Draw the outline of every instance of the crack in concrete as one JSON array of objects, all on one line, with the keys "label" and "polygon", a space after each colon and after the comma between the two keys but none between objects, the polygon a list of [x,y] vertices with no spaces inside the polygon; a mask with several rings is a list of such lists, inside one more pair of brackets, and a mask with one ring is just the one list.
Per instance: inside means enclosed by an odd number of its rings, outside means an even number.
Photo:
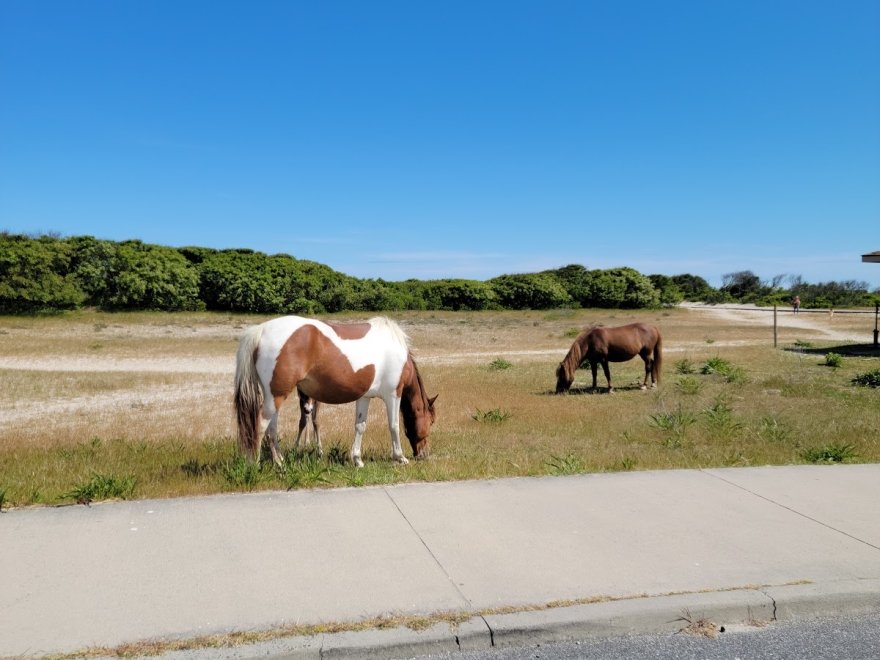
[{"label": "crack in concrete", "polygon": [[446,577],[455,591],[467,606],[471,612],[474,608],[473,604],[455,582],[453,578],[419,532],[400,507],[390,492],[388,488],[383,487],[383,490],[400,515],[410,528],[433,560],[436,565]]},{"label": "crack in concrete", "polygon": [[714,474],[705,469],[700,469],[700,472],[712,477],[772,504],[839,534],[841,534],[851,539],[879,551],[880,547],[872,543],[831,525],[774,500],[726,478],[720,475]]}]

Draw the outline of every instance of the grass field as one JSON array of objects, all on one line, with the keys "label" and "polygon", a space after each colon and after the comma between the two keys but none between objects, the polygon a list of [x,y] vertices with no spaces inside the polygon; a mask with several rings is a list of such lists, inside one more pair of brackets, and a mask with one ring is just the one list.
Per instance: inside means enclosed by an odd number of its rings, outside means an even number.
[{"label": "grass field", "polygon": [[[111,314],[87,311],[48,317],[0,317],[0,507],[97,501],[109,498],[153,498],[260,489],[323,487],[611,471],[781,464],[880,461],[880,388],[854,385],[855,376],[880,371],[880,354],[853,346],[870,342],[874,316],[867,314],[781,314],[777,348],[773,347],[772,314],[750,310],[677,309],[648,311],[566,310],[546,312],[404,313],[392,315],[409,334],[429,395],[439,394],[430,460],[393,465],[384,407],[374,400],[364,442],[365,468],[358,470],[346,462],[353,433],[353,404],[322,407],[320,421],[326,457],[290,450],[299,412],[290,401],[281,419],[282,445],[289,458],[283,471],[265,462],[257,469],[238,458],[234,440],[231,388],[236,342],[243,329],[263,317],[220,314]],[[618,325],[638,320],[657,323],[664,336],[663,384],[656,390],[643,392],[634,384],[644,376],[641,360],[611,366],[616,393],[606,394],[600,369],[598,393],[589,392],[590,369],[580,370],[571,394],[555,396],[555,369],[579,330],[591,324]],[[335,315],[337,321],[362,320],[365,316]]]}]

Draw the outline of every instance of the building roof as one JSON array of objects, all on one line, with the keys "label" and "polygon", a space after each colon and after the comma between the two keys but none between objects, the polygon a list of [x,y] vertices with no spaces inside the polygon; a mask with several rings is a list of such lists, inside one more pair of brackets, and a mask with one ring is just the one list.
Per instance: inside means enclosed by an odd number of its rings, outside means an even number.
[{"label": "building roof", "polygon": [[875,251],[862,255],[862,262],[867,262],[880,263],[880,251]]}]

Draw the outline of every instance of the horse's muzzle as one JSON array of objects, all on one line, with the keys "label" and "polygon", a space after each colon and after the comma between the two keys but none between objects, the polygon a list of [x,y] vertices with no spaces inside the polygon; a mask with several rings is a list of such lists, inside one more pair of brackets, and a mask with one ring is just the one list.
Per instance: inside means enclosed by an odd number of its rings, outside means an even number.
[{"label": "horse's muzzle", "polygon": [[429,443],[427,439],[424,439],[412,444],[413,454],[416,459],[427,459],[430,453],[429,448]]}]

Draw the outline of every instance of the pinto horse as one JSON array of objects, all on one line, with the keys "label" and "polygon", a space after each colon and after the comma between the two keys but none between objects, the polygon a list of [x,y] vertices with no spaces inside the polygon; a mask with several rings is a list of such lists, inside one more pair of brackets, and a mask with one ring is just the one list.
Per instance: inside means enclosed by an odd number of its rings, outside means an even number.
[{"label": "pinto horse", "polygon": [[370,400],[378,396],[385,402],[392,445],[392,459],[402,464],[408,463],[400,444],[399,417],[402,412],[405,433],[411,444],[414,457],[423,458],[429,454],[429,434],[435,418],[434,398],[428,398],[419,371],[411,353],[407,336],[397,324],[382,316],[357,324],[335,324],[294,316],[285,316],[251,327],[243,334],[237,351],[234,394],[240,448],[253,462],[258,460],[264,433],[276,464],[283,462],[278,443],[278,417],[281,406],[294,390],[318,402],[334,404],[356,402],[355,435],[351,451],[352,464],[362,468],[361,446]]},{"label": "pinto horse", "polygon": [[588,360],[592,371],[592,390],[597,388],[597,367],[601,363],[608,385],[609,393],[613,391],[610,374],[609,362],[622,362],[627,361],[639,355],[645,363],[645,379],[640,389],[646,389],[649,374],[651,378],[653,388],[659,384],[662,359],[662,339],[659,329],[655,326],[643,323],[635,323],[627,325],[614,327],[600,327],[584,329],[574,341],[568,353],[558,367],[556,373],[557,377],[556,394],[569,391],[574,380],[575,370]]}]

